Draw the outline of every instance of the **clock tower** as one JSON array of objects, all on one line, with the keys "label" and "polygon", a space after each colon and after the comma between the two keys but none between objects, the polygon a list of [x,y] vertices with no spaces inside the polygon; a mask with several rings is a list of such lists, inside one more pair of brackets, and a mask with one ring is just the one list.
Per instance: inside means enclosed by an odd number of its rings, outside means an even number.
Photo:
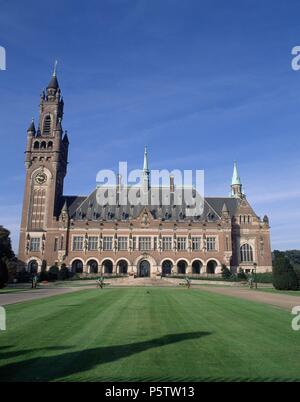
[{"label": "clock tower", "polygon": [[[54,223],[58,218],[59,210],[61,206],[63,190],[63,183],[67,168],[68,149],[69,143],[67,133],[63,133],[62,124],[64,104],[56,74],[56,65],[54,71],[45,92],[41,93],[38,126],[36,129],[33,119],[27,131],[27,141],[25,155],[25,159],[26,177],[20,236],[19,256],[22,256],[30,251],[31,245],[30,238],[40,239],[40,243],[47,238],[47,229],[52,228]],[[43,250],[42,244],[39,250]]]}]

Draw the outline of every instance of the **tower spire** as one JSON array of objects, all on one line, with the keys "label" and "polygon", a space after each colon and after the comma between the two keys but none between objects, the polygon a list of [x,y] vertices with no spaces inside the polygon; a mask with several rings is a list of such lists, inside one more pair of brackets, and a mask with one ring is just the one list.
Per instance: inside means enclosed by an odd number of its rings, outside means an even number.
[{"label": "tower spire", "polygon": [[144,149],[144,155],[143,170],[145,172],[149,172],[148,165],[148,159],[147,150],[147,146],[145,146]]},{"label": "tower spire", "polygon": [[243,194],[242,193],[242,186],[240,177],[238,173],[237,163],[238,162],[234,161],[234,165],[232,178],[231,185],[231,196],[237,198],[242,198]]},{"label": "tower spire", "polygon": [[144,152],[143,168],[142,173],[142,187],[145,192],[146,192],[149,190],[150,186],[150,173],[148,163],[148,159],[147,148],[145,145]]},{"label": "tower spire", "polygon": [[56,59],[54,63],[53,77],[56,77],[57,64],[58,62]]}]

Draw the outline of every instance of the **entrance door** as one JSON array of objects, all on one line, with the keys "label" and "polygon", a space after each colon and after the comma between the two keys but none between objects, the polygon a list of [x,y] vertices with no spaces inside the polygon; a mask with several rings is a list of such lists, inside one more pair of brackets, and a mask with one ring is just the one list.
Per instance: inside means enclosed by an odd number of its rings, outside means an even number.
[{"label": "entrance door", "polygon": [[142,261],[141,262],[139,268],[139,276],[142,277],[149,277],[150,275],[150,263],[148,261],[144,260]]}]

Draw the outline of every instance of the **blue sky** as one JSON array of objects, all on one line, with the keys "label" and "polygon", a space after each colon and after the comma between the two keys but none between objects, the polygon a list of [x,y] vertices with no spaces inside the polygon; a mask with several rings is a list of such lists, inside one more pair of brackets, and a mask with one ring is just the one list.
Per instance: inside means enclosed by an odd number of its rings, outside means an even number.
[{"label": "blue sky", "polygon": [[205,169],[205,195],[228,195],[234,159],[238,161],[239,171],[248,198],[259,217],[266,213],[270,216],[272,248],[288,249],[300,247],[300,160],[299,156],[300,134],[300,71],[296,72],[291,69],[291,48],[300,44],[299,1],[224,0],[139,0],[57,1],[45,2],[29,0],[2,1],[0,3],[0,45],[7,49],[7,71],[0,71],[0,127],[1,143],[0,174],[0,223],[11,230],[15,250],[17,246],[25,174],[24,155],[27,128],[32,117],[38,118],[39,95],[50,79],[54,60],[58,58],[58,77],[65,101],[64,129],[68,130],[70,142],[69,166],[65,184],[65,194],[87,194],[94,188],[96,172],[102,168],[116,169],[119,160],[127,160],[130,168],[141,168],[144,144],[148,145],[151,169]]}]

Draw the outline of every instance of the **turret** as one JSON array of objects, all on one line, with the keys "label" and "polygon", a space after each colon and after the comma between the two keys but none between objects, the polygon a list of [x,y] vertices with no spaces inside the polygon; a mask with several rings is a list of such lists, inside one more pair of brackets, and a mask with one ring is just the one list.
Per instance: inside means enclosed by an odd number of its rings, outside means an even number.
[{"label": "turret", "polygon": [[242,187],[241,181],[239,176],[237,167],[237,163],[235,160],[234,165],[233,174],[232,178],[231,187],[231,196],[237,198],[243,198]]},{"label": "turret", "polygon": [[150,173],[148,165],[148,157],[147,152],[147,148],[145,145],[144,154],[143,166],[142,177],[142,187],[143,191],[148,191],[150,188]]}]

